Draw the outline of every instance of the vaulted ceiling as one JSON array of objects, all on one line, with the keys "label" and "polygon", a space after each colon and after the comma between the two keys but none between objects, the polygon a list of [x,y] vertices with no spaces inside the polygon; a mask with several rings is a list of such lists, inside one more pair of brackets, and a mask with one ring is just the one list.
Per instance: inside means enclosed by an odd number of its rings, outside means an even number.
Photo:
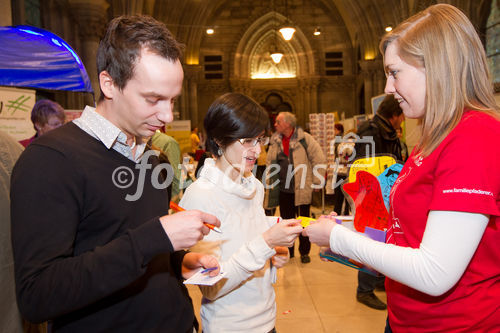
[{"label": "vaulted ceiling", "polygon": [[[109,0],[109,16],[112,17],[123,14],[132,14],[141,13],[151,15],[166,23],[179,40],[184,41],[187,46],[186,54],[187,58],[196,56],[204,36],[204,29],[217,21],[220,15],[226,14],[225,9],[230,8],[236,9],[240,13],[247,13],[247,23],[235,28],[244,29],[261,16],[273,9],[278,12],[298,16],[298,13],[316,16],[320,13],[330,19],[330,26],[338,26],[346,32],[346,38],[353,48],[359,47],[364,56],[378,56],[378,42],[383,32],[383,27],[390,25],[396,25],[413,14],[435,3],[450,3],[462,9],[472,21],[480,32],[484,32],[487,18],[490,11],[491,0],[450,0],[446,1],[424,0]],[[313,13],[301,13],[301,8],[316,8],[317,12]],[[286,4],[288,13],[283,12]]]}]

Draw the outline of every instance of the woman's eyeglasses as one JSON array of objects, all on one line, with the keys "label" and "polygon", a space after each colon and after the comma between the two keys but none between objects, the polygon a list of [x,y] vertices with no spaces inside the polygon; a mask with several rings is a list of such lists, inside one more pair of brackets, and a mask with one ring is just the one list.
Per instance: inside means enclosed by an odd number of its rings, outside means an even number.
[{"label": "woman's eyeglasses", "polygon": [[243,146],[248,148],[255,147],[257,144],[258,143],[265,146],[266,145],[269,143],[269,137],[265,136],[261,136],[263,137],[255,138],[248,138],[238,139],[238,140]]}]

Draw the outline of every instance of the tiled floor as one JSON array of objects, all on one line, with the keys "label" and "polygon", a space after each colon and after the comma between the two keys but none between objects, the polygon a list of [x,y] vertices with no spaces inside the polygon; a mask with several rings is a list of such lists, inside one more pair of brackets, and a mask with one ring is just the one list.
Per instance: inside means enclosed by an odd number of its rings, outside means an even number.
[{"label": "tiled floor", "polygon": [[[387,312],[369,308],[357,302],[355,298],[355,294],[357,283],[357,271],[337,263],[321,261],[318,254],[320,249],[314,244],[311,249],[311,263],[302,264],[299,258],[292,258],[286,266],[278,271],[278,281],[275,286],[277,305],[277,317],[276,326],[278,333],[286,333],[347,332],[351,333],[376,332],[383,332],[384,330]],[[199,311],[201,295],[197,287],[190,286],[189,290],[192,297],[197,315],[199,315]],[[385,302],[387,297],[383,291],[375,293]]]}]

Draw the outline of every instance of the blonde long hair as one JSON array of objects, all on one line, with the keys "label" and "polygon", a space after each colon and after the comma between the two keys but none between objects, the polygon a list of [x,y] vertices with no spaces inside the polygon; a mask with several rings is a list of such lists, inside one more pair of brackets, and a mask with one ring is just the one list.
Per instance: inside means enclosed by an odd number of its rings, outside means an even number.
[{"label": "blonde long hair", "polygon": [[396,42],[400,58],[413,66],[425,68],[426,80],[426,91],[425,112],[422,125],[422,137],[417,147],[421,156],[428,156],[443,140],[459,122],[463,115],[465,109],[472,109],[487,113],[500,120],[500,111],[495,101],[493,88],[483,46],[474,27],[465,14],[455,7],[445,4],[436,4],[409,18],[383,37],[380,44],[380,50],[384,56],[389,43]]}]

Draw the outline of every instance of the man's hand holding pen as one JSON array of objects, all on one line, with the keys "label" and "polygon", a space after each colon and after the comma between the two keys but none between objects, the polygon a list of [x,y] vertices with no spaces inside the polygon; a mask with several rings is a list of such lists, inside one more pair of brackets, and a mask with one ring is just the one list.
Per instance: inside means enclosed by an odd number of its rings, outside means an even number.
[{"label": "man's hand holding pen", "polygon": [[[184,211],[186,210],[174,202],[172,201],[170,201],[170,205],[169,206],[173,211],[178,212]],[[222,233],[222,231],[216,226],[212,224],[205,222],[203,223],[210,229],[218,233]]]},{"label": "man's hand holding pen", "polygon": [[189,248],[196,244],[200,240],[212,230],[205,224],[207,223],[212,225],[215,227],[220,227],[220,221],[213,215],[196,210],[190,210],[188,211],[184,211],[171,215],[167,215],[160,217],[161,224],[165,232],[166,232],[175,251]]}]

